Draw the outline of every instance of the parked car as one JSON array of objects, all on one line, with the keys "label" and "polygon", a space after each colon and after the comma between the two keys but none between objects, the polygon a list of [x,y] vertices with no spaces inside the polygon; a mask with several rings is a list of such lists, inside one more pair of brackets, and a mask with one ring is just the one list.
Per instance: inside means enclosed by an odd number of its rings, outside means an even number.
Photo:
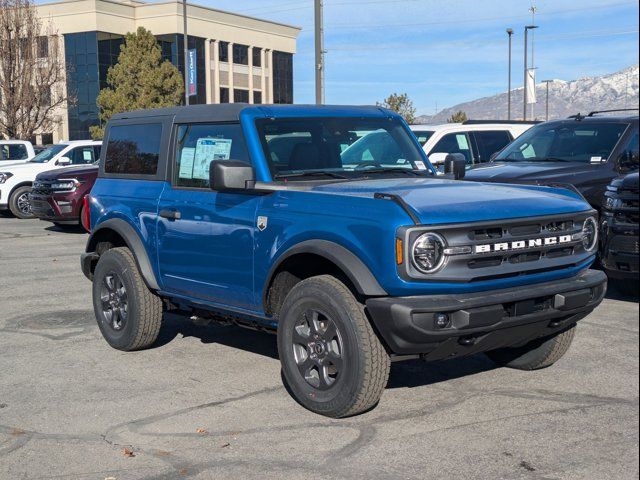
[{"label": "parked car", "polygon": [[537,122],[505,121],[467,121],[463,123],[449,123],[438,125],[411,125],[411,129],[423,148],[431,163],[442,170],[447,154],[459,153],[463,155],[469,165],[488,162],[493,154],[499,151],[510,142],[533,126]]},{"label": "parked car", "polygon": [[615,179],[607,188],[601,214],[601,240],[600,261],[607,274],[624,293],[637,296],[639,291],[639,175],[637,172]]},{"label": "parked car", "polygon": [[[388,380],[390,361],[420,357],[431,362],[484,352],[498,364],[531,371],[555,363],[569,348],[577,323],[601,303],[606,287],[605,273],[589,269],[597,253],[598,227],[594,211],[578,193],[562,188],[526,186],[493,186],[438,177],[419,144],[400,115],[376,107],[288,106],[258,106],[228,104],[181,107],[115,114],[107,124],[99,176],[88,198],[91,234],[80,262],[84,273],[92,282],[94,315],[105,340],[116,349],[127,351],[151,347],[159,335],[164,310],[276,331],[283,376],[289,391],[301,405],[324,416],[343,417],[366,411],[377,403]],[[464,175],[465,160],[451,157],[446,164],[458,179]],[[352,147],[368,139],[373,143],[356,156]],[[281,136],[296,144],[291,150],[272,140]],[[340,148],[346,137],[361,138],[345,149]],[[388,142],[380,142],[379,133],[386,132]],[[269,144],[278,145],[279,156]]]},{"label": "parked car", "polygon": [[36,176],[29,199],[32,213],[40,219],[52,222],[58,226],[82,224],[84,203],[84,198],[90,191],[98,175],[98,167],[95,163],[86,165],[72,166],[41,173]]},{"label": "parked car", "polygon": [[0,210],[10,210],[12,214],[21,219],[34,218],[31,208],[29,197],[33,182],[38,174],[44,171],[62,168],[71,165],[94,164],[99,160],[101,141],[71,141],[69,142],[62,142],[45,150],[24,164],[0,164]]},{"label": "parked car", "polygon": [[30,141],[14,140],[0,140],[0,168],[6,165],[24,163],[35,156],[34,148]]}]

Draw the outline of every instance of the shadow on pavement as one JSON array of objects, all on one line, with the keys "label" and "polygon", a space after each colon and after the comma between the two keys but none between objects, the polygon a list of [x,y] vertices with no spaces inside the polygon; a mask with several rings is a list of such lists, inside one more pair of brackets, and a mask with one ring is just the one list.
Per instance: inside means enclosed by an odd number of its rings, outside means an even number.
[{"label": "shadow on pavement", "polygon": [[[159,348],[170,343],[178,336],[199,338],[202,343],[209,344],[215,343],[257,354],[274,359],[278,359],[276,336],[266,332],[255,331],[233,325],[219,325],[214,322],[204,325],[194,324],[188,317],[166,313],[163,322],[163,326],[158,339],[152,348]],[[429,385],[492,370],[498,367],[482,354],[439,362],[428,363],[421,360],[409,360],[392,363],[389,381],[386,388],[409,388]]]},{"label": "shadow on pavement", "polygon": [[88,232],[80,225],[75,224],[67,225],[53,225],[53,224],[45,228],[45,230],[53,232],[61,232],[73,234],[87,234]]}]

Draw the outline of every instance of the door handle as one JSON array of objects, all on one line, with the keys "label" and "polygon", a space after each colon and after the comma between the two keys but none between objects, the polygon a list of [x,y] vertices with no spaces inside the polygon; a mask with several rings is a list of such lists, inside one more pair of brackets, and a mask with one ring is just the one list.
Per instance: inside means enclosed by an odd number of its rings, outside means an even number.
[{"label": "door handle", "polygon": [[159,212],[159,216],[170,220],[177,220],[181,218],[181,214],[179,211],[173,210],[162,210]]}]

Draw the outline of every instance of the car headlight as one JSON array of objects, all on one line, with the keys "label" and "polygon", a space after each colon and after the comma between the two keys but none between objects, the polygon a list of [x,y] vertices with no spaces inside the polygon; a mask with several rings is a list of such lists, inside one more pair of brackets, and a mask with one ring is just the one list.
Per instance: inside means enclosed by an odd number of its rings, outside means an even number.
[{"label": "car headlight", "polygon": [[623,206],[623,202],[620,198],[606,197],[605,202],[605,208],[610,209],[617,209]]},{"label": "car headlight", "polygon": [[439,234],[428,232],[419,236],[415,241],[413,245],[411,255],[413,264],[420,272],[429,274],[438,271],[443,265],[446,257],[444,253],[445,245],[445,241]]},{"label": "car headlight", "polygon": [[2,184],[6,182],[7,180],[13,176],[13,174],[8,172],[0,172],[0,184]]},{"label": "car headlight", "polygon": [[597,247],[598,237],[598,227],[596,219],[593,217],[589,217],[583,222],[582,235],[582,240],[583,246],[587,252],[593,251]]},{"label": "car headlight", "polygon": [[54,190],[67,191],[75,189],[79,183],[76,179],[67,180],[63,180],[57,181],[51,184],[51,189]]}]

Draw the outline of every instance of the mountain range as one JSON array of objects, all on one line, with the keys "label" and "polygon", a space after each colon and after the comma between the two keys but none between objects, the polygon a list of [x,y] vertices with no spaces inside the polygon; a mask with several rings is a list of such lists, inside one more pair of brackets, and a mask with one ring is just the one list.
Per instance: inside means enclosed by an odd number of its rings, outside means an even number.
[{"label": "mountain range", "polygon": [[[614,73],[596,77],[586,77],[570,81],[556,79],[549,82],[549,119],[562,118],[579,113],[586,114],[594,110],[605,110],[619,108],[639,108],[639,65],[637,64]],[[445,123],[455,112],[464,111],[470,119],[506,119],[508,100],[507,92],[462,103],[444,109],[433,115],[424,115],[417,117],[416,123],[427,124]],[[535,119],[545,120],[546,89],[548,85],[539,82],[536,86],[537,103],[534,108]],[[512,119],[522,119],[523,111],[523,87],[512,90]],[[531,105],[528,105],[528,118],[531,119]]]}]

